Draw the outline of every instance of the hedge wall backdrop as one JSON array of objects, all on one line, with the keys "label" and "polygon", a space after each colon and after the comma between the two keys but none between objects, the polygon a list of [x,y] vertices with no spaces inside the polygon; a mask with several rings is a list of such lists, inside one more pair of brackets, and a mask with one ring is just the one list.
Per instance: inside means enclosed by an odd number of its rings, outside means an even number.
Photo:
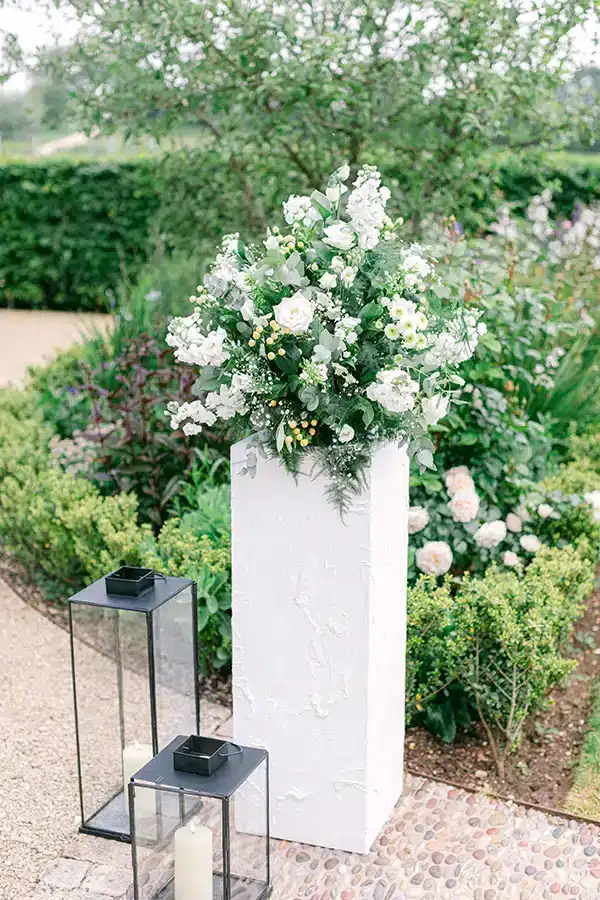
[{"label": "hedge wall backdrop", "polygon": [[[157,248],[192,250],[197,256],[246,217],[242,208],[247,189],[228,162],[213,151],[185,151],[159,158],[146,158],[118,163],[65,161],[17,162],[0,166],[0,306],[81,310],[109,310],[111,293],[122,281],[133,281],[141,266]],[[483,166],[469,193],[452,212],[469,232],[478,231],[492,220],[503,197],[523,212],[531,196],[547,186],[553,187],[556,215],[569,218],[577,201],[589,203],[600,197],[600,165],[596,158],[540,162],[539,157],[517,159],[499,156]],[[255,207],[268,214],[289,193],[289,173],[262,173],[260,160],[251,174]],[[381,161],[386,177],[396,183],[400,205],[406,173],[396,170],[392,160]],[[262,231],[257,220],[248,229],[250,238]],[[306,187],[300,183],[292,188],[301,194]],[[413,211],[400,208],[406,219]]]}]

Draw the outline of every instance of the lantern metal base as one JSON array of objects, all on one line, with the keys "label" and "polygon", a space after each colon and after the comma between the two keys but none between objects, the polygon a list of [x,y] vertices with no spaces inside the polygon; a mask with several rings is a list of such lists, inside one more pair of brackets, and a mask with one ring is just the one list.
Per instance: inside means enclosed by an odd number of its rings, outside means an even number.
[{"label": "lantern metal base", "polygon": [[[265,900],[271,895],[272,887],[254,879],[232,876],[230,877],[231,895],[236,900]],[[213,873],[213,894],[214,900],[223,900],[224,896],[223,879],[222,873]],[[174,878],[152,900],[174,900],[175,896],[174,889]]]},{"label": "lantern metal base", "polygon": [[131,844],[131,835],[129,829],[129,817],[127,800],[124,790],[120,790],[81,825],[79,831],[85,834],[117,840]]}]

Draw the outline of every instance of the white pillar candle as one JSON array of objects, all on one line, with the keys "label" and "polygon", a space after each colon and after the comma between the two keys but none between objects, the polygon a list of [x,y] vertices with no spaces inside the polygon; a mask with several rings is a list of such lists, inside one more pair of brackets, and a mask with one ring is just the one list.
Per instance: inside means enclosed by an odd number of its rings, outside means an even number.
[{"label": "white pillar candle", "polygon": [[154,757],[151,745],[135,743],[127,746],[123,750],[123,779],[125,791],[127,791],[129,782],[132,776]]},{"label": "white pillar candle", "polygon": [[213,900],[213,852],[212,848],[213,838],[211,829],[204,826],[199,826],[192,822],[181,827],[174,834],[175,895],[175,900]]},{"label": "white pillar candle", "polygon": [[[135,743],[127,746],[123,750],[123,777],[126,809],[128,802],[128,787],[131,777],[136,773],[153,758],[152,745]],[[135,793],[136,822],[140,823],[142,819],[156,818],[156,801],[155,790],[137,787]]]}]

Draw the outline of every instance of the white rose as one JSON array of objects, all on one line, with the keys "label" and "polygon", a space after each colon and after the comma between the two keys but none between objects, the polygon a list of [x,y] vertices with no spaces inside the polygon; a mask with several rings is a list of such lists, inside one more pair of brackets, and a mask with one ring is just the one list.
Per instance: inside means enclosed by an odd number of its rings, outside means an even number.
[{"label": "white rose", "polygon": [[417,533],[424,529],[430,521],[430,517],[428,512],[424,507],[418,506],[411,506],[408,511],[408,533],[413,534]]},{"label": "white rose", "polygon": [[347,443],[351,441],[355,436],[355,432],[353,428],[346,424],[343,425],[338,434],[339,441],[342,443]]},{"label": "white rose", "polygon": [[510,567],[514,567],[519,564],[520,560],[518,555],[512,551],[506,551],[503,556],[503,562],[505,566]]},{"label": "white rose", "polygon": [[416,552],[416,564],[420,571],[437,576],[445,574],[450,569],[453,559],[453,555],[451,549],[448,544],[442,541],[428,542]]},{"label": "white rose", "polygon": [[292,333],[296,334],[307,331],[312,321],[314,313],[311,303],[301,291],[298,291],[290,297],[286,298],[274,307],[275,318],[279,325],[285,328],[289,328]]},{"label": "white rose", "polygon": [[460,491],[455,493],[448,505],[449,508],[452,513],[454,521],[464,523],[472,522],[477,516],[479,508],[479,499],[477,494],[472,491]]},{"label": "white rose", "polygon": [[514,513],[509,513],[506,517],[505,522],[508,529],[510,531],[513,533],[519,533],[522,529],[522,520],[518,514]]},{"label": "white rose", "polygon": [[355,239],[354,233],[350,227],[343,223],[337,223],[324,228],[325,237],[323,239],[324,243],[333,248],[344,250],[348,250],[354,245]]},{"label": "white rose", "polygon": [[320,278],[319,283],[320,287],[326,290],[329,289],[334,288],[337,283],[337,278],[336,274],[332,273],[326,273]]},{"label": "white rose", "polygon": [[495,520],[484,524],[474,533],[474,538],[479,547],[483,549],[492,549],[498,546],[506,537],[507,529],[503,520]]},{"label": "white rose", "polygon": [[446,415],[449,404],[449,397],[441,395],[434,395],[421,401],[422,410],[425,421],[428,426],[434,426]]},{"label": "white rose", "polygon": [[529,534],[525,534],[520,539],[520,544],[522,548],[526,551],[530,553],[535,553],[540,550],[542,545],[539,539],[535,535]]},{"label": "white rose", "polygon": [[551,516],[554,512],[553,507],[548,504],[540,504],[537,508],[537,512],[540,517],[545,519]]},{"label": "white rose", "polygon": [[449,495],[451,496],[460,491],[468,491],[475,492],[475,485],[473,480],[468,471],[467,466],[459,466],[449,469],[444,478],[445,484]]}]

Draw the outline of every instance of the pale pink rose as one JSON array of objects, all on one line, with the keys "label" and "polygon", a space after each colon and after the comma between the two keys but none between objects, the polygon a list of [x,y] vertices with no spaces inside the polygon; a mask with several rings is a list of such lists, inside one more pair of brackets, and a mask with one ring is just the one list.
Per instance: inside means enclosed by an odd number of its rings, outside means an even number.
[{"label": "pale pink rose", "polygon": [[505,522],[507,527],[509,531],[513,533],[519,533],[522,529],[522,520],[520,516],[515,513],[511,513],[507,514]]},{"label": "pale pink rose", "polygon": [[470,475],[466,466],[459,466],[448,470],[444,478],[445,483],[448,493],[451,497],[460,491],[468,491],[475,492],[475,485]]},{"label": "pale pink rose", "polygon": [[552,506],[548,504],[540,504],[537,508],[537,512],[540,517],[545,519],[551,516],[555,512]]},{"label": "pale pink rose", "polygon": [[455,522],[467,523],[473,521],[477,516],[479,508],[479,500],[478,496],[474,491],[466,490],[462,490],[454,494],[448,505]]},{"label": "pale pink rose", "polygon": [[505,566],[510,567],[514,567],[518,565],[520,561],[520,559],[518,555],[512,551],[506,551],[503,555],[503,562]]},{"label": "pale pink rose", "polygon": [[492,549],[499,545],[506,537],[507,529],[503,520],[495,520],[483,524],[474,534],[474,538],[479,547],[483,549]]},{"label": "pale pink rose", "polygon": [[526,551],[530,553],[535,553],[539,551],[542,545],[539,539],[535,535],[529,534],[524,534],[520,539],[520,544],[522,548]]},{"label": "pale pink rose", "polygon": [[416,564],[420,571],[426,574],[430,574],[438,576],[445,574],[449,569],[452,564],[453,558],[452,552],[448,544],[442,541],[428,542],[416,552]]},{"label": "pale pink rose", "polygon": [[424,507],[418,506],[411,506],[408,511],[408,533],[413,534],[418,533],[426,527],[430,520],[429,513]]}]

